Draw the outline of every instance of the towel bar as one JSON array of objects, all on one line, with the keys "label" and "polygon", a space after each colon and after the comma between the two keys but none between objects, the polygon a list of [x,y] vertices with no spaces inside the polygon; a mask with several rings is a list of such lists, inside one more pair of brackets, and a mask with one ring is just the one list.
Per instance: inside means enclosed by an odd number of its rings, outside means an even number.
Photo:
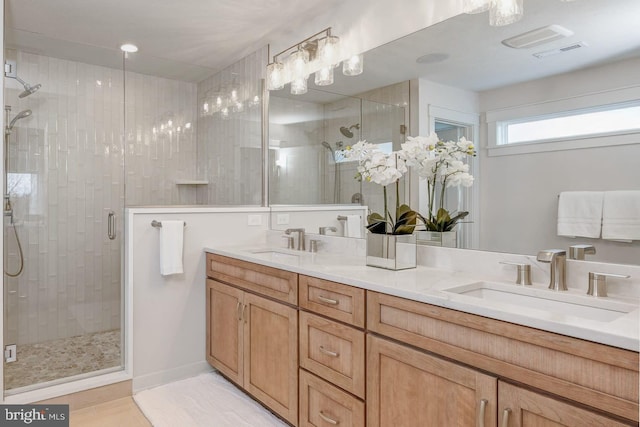
[{"label": "towel bar", "polygon": [[[160,221],[152,220],[151,222],[151,226],[155,228],[160,228],[162,227],[162,223]],[[186,227],[186,222],[184,222],[184,227]]]}]

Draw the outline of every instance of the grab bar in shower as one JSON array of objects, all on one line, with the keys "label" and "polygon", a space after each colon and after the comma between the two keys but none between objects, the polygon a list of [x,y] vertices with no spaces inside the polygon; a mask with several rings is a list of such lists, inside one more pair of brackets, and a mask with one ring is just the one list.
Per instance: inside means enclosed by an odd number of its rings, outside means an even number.
[{"label": "grab bar in shower", "polygon": [[[151,222],[151,226],[155,228],[160,228],[162,227],[162,223],[161,222],[156,220],[152,220]],[[185,220],[184,225],[185,228],[187,224]]]}]

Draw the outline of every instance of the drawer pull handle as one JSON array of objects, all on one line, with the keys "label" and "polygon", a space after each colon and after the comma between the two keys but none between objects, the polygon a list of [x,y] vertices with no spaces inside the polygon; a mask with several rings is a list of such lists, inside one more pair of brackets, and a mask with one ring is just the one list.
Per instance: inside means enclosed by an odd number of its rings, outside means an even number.
[{"label": "drawer pull handle", "polygon": [[503,412],[502,421],[501,427],[508,427],[510,412],[511,414],[511,410],[510,408],[506,408]]},{"label": "drawer pull handle", "polygon": [[339,302],[338,301],[334,299],[330,299],[322,296],[317,296],[318,300],[327,304],[334,305],[338,305]]},{"label": "drawer pull handle", "polygon": [[321,352],[330,356],[335,357],[339,357],[339,353],[331,351],[326,349],[322,346],[319,347],[319,348]]},{"label": "drawer pull handle", "polygon": [[325,415],[324,415],[322,411],[320,411],[319,414],[320,417],[326,422],[333,425],[338,425],[340,421],[336,420],[335,420]]},{"label": "drawer pull handle", "polygon": [[479,418],[478,426],[481,427],[485,427],[485,416],[486,408],[488,401],[487,399],[481,399],[480,403]]}]

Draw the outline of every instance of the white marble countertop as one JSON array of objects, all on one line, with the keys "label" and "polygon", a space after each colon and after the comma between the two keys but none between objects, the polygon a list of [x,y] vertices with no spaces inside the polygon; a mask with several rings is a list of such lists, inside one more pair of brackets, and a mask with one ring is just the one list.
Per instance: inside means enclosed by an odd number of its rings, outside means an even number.
[{"label": "white marble countertop", "polygon": [[[413,269],[394,271],[366,266],[365,257],[303,252],[270,247],[206,247],[204,251],[340,283],[482,316],[635,351],[640,349],[640,306],[638,300],[609,298],[596,300],[574,290],[559,293],[555,293],[539,285],[527,286],[524,292],[548,299],[558,299],[575,304],[595,302],[605,307],[611,306],[613,310],[623,306],[627,312],[610,321],[602,321],[590,319],[583,315],[568,315],[559,310],[552,311],[545,309],[448,292],[444,289],[476,283],[485,279],[471,274],[420,266]],[[516,285],[503,284],[508,289],[520,290]]]}]

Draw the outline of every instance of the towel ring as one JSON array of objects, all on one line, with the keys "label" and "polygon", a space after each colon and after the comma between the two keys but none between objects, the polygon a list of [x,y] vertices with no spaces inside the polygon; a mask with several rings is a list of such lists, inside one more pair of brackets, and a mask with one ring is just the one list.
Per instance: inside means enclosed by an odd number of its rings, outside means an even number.
[{"label": "towel ring", "polygon": [[[151,226],[155,228],[162,228],[162,224],[161,222],[156,220],[152,220],[151,222]],[[186,227],[186,220],[184,223],[184,227]]]}]

